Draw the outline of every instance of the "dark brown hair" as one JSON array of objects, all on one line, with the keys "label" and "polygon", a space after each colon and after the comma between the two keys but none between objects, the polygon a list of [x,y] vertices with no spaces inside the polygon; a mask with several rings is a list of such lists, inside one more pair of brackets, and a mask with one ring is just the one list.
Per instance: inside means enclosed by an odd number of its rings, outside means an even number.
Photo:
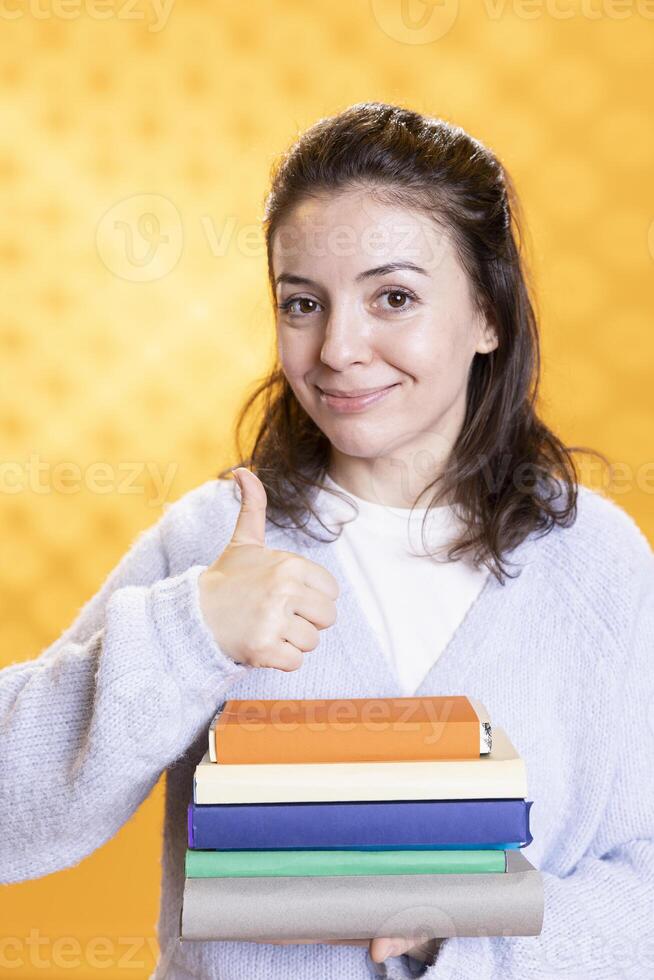
[{"label": "dark brown hair", "polygon": [[[465,419],[443,471],[428,489],[435,489],[428,508],[442,499],[455,503],[466,528],[448,549],[447,560],[455,560],[469,551],[476,565],[483,564],[502,582],[507,572],[505,555],[531,533],[546,534],[556,525],[569,526],[576,518],[578,476],[572,452],[579,451],[602,455],[584,447],[566,447],[537,415],[536,402],[540,372],[538,328],[524,259],[523,232],[517,196],[510,177],[494,153],[459,127],[396,105],[365,101],[315,123],[274,163],[263,220],[273,307],[276,302],[272,261],[272,241],[279,224],[304,198],[356,188],[369,189],[377,198],[424,213],[449,232],[473,288],[474,301],[495,328],[499,346],[487,354],[475,354],[469,374]],[[277,526],[303,529],[312,515],[325,527],[313,508],[314,491],[322,486],[330,455],[330,441],[299,404],[277,358],[268,376],[258,384],[241,409],[234,434],[241,462],[218,473],[221,478],[241,464],[253,469],[266,488],[269,520]],[[249,454],[242,451],[242,430],[259,397],[263,400]]]}]

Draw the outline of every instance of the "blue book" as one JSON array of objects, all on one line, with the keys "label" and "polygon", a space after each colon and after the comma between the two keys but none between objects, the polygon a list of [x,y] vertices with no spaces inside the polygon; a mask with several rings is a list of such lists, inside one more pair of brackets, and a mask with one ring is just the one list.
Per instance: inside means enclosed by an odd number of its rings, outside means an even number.
[{"label": "blue book", "polygon": [[421,800],[352,802],[228,804],[202,805],[191,802],[188,808],[188,846],[192,849],[360,849],[507,849],[527,846],[533,839],[528,825],[532,801],[521,799],[480,799],[476,800]]}]

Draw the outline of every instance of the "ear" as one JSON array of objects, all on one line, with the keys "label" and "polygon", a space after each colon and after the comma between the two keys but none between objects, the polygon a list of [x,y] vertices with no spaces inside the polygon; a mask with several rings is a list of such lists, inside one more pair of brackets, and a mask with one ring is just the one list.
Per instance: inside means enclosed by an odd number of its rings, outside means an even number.
[{"label": "ear", "polygon": [[484,316],[478,322],[478,337],[475,351],[481,353],[488,353],[497,348],[499,343],[496,329],[492,321],[488,317]]}]

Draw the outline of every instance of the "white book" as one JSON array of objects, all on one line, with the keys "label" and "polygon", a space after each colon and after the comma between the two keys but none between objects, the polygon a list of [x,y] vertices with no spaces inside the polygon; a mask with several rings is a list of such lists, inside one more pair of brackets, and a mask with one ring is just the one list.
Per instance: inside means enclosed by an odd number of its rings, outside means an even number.
[{"label": "white book", "polygon": [[212,762],[208,750],[196,768],[194,779],[194,801],[198,804],[355,801],[443,799],[527,798],[526,766],[503,729],[496,727],[493,731],[492,750],[478,759],[454,760],[289,764],[224,764]]}]

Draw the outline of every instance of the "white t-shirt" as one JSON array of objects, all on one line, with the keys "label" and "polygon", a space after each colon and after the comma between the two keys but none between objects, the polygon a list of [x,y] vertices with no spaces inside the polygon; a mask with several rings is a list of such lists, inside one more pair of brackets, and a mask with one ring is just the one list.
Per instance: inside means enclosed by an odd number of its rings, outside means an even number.
[{"label": "white t-shirt", "polygon": [[[334,546],[385,655],[399,678],[406,696],[413,696],[423,679],[442,652],[473,601],[481,590],[489,573],[486,567],[477,570],[468,556],[455,561],[435,561],[424,551],[421,535],[425,507],[415,509],[391,507],[365,500],[345,490],[327,475],[324,483],[347,494],[358,506],[359,514],[355,517],[353,506],[321,490],[316,500],[323,521],[330,528],[329,515],[340,515],[346,522]],[[425,532],[428,546],[442,557],[441,546],[450,541],[458,520],[451,506],[433,507]]]}]

